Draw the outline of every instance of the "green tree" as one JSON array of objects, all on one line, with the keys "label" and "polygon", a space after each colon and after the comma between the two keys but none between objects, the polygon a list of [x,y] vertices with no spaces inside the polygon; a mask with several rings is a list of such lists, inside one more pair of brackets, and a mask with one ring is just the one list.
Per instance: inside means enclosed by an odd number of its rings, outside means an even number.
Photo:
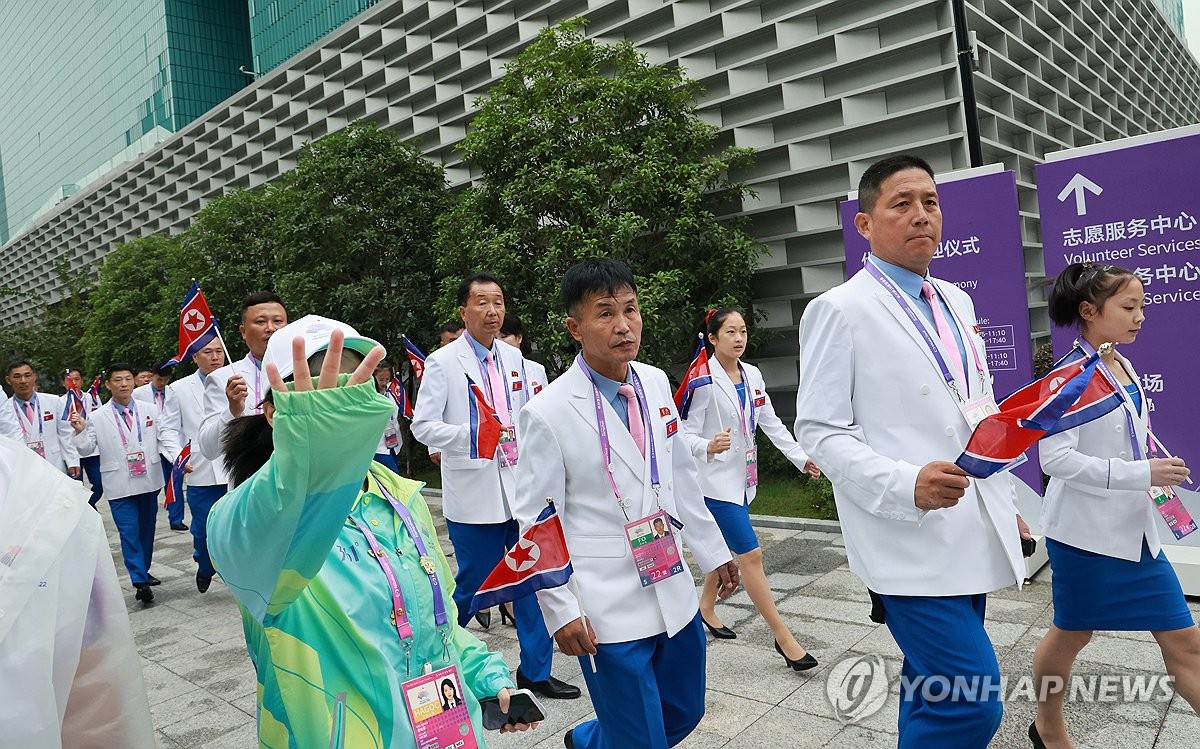
[{"label": "green tree", "polygon": [[721,206],[735,205],[748,188],[728,178],[729,170],[750,163],[750,149],[719,148],[716,129],[698,119],[695,101],[701,89],[679,69],[649,64],[630,42],[604,46],[584,37],[581,19],[543,30],[489,92],[461,148],[466,161],[483,175],[478,185],[463,192],[455,207],[438,222],[437,268],[444,277],[439,307],[443,317],[451,316],[453,290],[462,276],[477,269],[495,274],[506,287],[508,307],[523,317],[533,339],[542,345],[551,369],[560,370],[569,362],[569,340],[563,327],[558,285],[566,268],[584,257],[612,256],[627,262],[637,275],[644,308],[643,359],[660,366],[679,365],[689,356],[694,332],[706,306],[718,303],[748,303],[758,247],[738,222],[717,221]]},{"label": "green tree", "polygon": [[28,359],[39,374],[39,389],[45,392],[62,393],[61,376],[67,367],[82,366],[82,351],[80,343],[90,310],[90,293],[93,283],[85,272],[72,273],[69,268],[71,258],[69,254],[55,265],[64,296],[54,304],[39,306],[31,320],[0,330],[0,369],[19,359]]},{"label": "green tree", "polygon": [[284,178],[279,250],[275,262],[276,291],[286,300],[292,318],[311,312],[347,321],[361,332],[382,341],[393,353],[399,350],[401,334],[412,333],[419,338],[432,333],[435,285],[432,248],[435,220],[450,204],[444,171],[389,131],[379,131],[372,122],[355,122],[344,130],[306,145],[300,152],[296,168]]}]

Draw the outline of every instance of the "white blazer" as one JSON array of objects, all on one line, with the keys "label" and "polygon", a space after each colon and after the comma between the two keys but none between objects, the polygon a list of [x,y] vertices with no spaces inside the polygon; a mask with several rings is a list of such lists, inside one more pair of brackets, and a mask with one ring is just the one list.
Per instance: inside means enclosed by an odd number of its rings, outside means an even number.
[{"label": "white blazer", "polygon": [[204,419],[204,407],[205,385],[198,371],[184,378],[171,383],[168,388],[171,392],[170,398],[176,403],[180,419],[181,443],[193,442],[189,463],[193,468],[192,472],[184,475],[185,484],[189,486],[204,486],[225,485],[229,482],[222,460],[209,460],[198,448],[199,432]]},{"label": "white blazer", "polygon": [[[428,355],[420,389],[416,398],[411,428],[415,438],[430,448],[442,452],[440,469],[443,485],[443,515],[447,520],[463,523],[483,524],[504,522],[513,517],[511,510],[518,475],[527,456],[522,435],[518,426],[518,465],[514,467],[500,466],[500,460],[470,459],[470,433],[467,376],[481,388],[486,396],[490,395],[480,372],[480,362],[466,334]],[[503,360],[497,364],[511,398],[512,420],[517,425],[519,412],[528,400],[529,389],[523,375],[523,359],[519,350],[497,339],[495,343]]]},{"label": "white blazer", "polygon": [[537,394],[549,384],[550,380],[544,366],[536,361],[525,358],[524,362],[525,374],[529,389],[529,397],[531,398]]},{"label": "white blazer", "polygon": [[[164,391],[163,403],[161,416],[164,425],[173,429],[180,434],[180,445],[185,444],[186,440],[182,436],[182,418],[180,410],[178,397],[172,389],[173,382],[168,384]],[[132,397],[142,402],[153,405],[157,405],[154,399],[152,385],[148,383],[134,389]]]},{"label": "white blazer", "polygon": [[[399,405],[396,409],[392,414],[375,450],[376,454],[386,454],[390,451],[387,445],[387,435],[390,433],[396,434],[397,444],[394,449],[397,456],[403,446],[403,436],[399,422]],[[391,400],[390,396],[387,396]]]},{"label": "white blazer", "polygon": [[[1042,469],[1050,478],[1042,508],[1041,522],[1044,535],[1060,542],[1095,553],[1132,561],[1140,560],[1143,537],[1153,556],[1162,548],[1157,527],[1160,516],[1147,493],[1151,487],[1149,459],[1145,459],[1147,440],[1147,400],[1136,373],[1127,359],[1117,353],[1117,358],[1138,387],[1142,400],[1141,409],[1135,413],[1127,393],[1122,393],[1124,405],[1100,418],[1041,440],[1039,453]],[[1126,413],[1132,415],[1136,437],[1143,459],[1134,461]]]},{"label": "white blazer", "polygon": [[[946,596],[985,593],[1024,581],[1025,569],[1016,522],[1016,494],[1007,472],[982,480],[972,479],[966,494],[955,507],[924,513],[914,506],[916,475],[931,461],[956,461],[973,431],[942,378],[932,354],[897,302],[864,270],[809,303],[800,324],[800,377],[796,430],[800,445],[832,481],[850,567],[874,592],[893,595]],[[974,347],[986,367],[986,354],[982,337],[970,329],[977,320],[970,297],[952,284],[932,279],[938,291],[968,329],[965,343]],[[982,392],[972,356],[967,356],[971,398]],[[990,392],[990,375],[983,387]]]},{"label": "white blazer", "polygon": [[0,389],[0,434],[11,439],[16,442],[23,442],[23,435],[17,423],[15,415],[9,402],[9,396]]},{"label": "white blazer", "polygon": [[[513,512],[524,528],[532,523],[545,506],[547,497],[553,497],[562,523],[582,601],[600,643],[617,643],[666,633],[672,636],[693,620],[699,606],[690,569],[643,589],[624,531],[627,521],[605,476],[610,467],[620,491],[634,502],[628,511],[630,521],[658,511],[650,481],[650,460],[644,458],[616,412],[602,399],[613,456],[611,467],[603,462],[591,382],[576,364],[546,388],[521,411],[520,427],[524,438],[522,461],[526,463],[518,478],[517,504]],[[708,572],[732,559],[718,527],[704,504],[697,480],[695,463],[683,439],[668,380],[661,370],[638,363],[633,364],[646,392],[649,421],[646,431],[653,436],[659,463],[661,507],[683,524],[682,537],[702,571]],[[547,629],[552,634],[579,617],[579,603],[569,585],[537,592]],[[675,421],[674,433],[668,437],[668,425]]]},{"label": "white blazer", "polygon": [[[126,436],[126,443],[122,443],[116,422],[119,417],[115,410],[116,403],[112,400],[91,414],[83,431],[74,437],[76,444],[86,449],[97,448],[99,453],[104,498],[108,500],[119,499],[150,492],[157,492],[165,486],[163,472],[156,456],[160,455],[173,462],[181,449],[178,431],[166,424],[159,409],[152,403],[131,399],[130,404],[136,411],[141,428],[141,440],[139,444],[136,425],[132,434]],[[136,478],[130,476],[126,455],[134,451],[143,452],[147,463],[145,474]]]},{"label": "white blazer", "polygon": [[7,419],[11,419],[11,426],[6,430],[19,442],[27,444],[34,441],[42,441],[46,459],[53,467],[65,473],[66,468],[79,468],[79,452],[73,440],[74,430],[69,421],[62,418],[65,405],[62,397],[54,394],[35,392],[30,401],[35,401],[36,420],[29,422],[20,401],[14,397],[4,404]]},{"label": "white blazer", "polygon": [[193,444],[193,453],[198,446],[200,454],[211,460],[224,460],[220,444],[224,426],[233,419],[225,391],[226,383],[236,374],[241,375],[246,382],[249,392],[245,402],[244,416],[262,413],[259,404],[271,388],[265,372],[261,371],[249,354],[243,358],[211,372],[205,381],[204,406],[204,418],[199,431],[198,445]]},{"label": "white blazer", "polygon": [[[688,416],[684,425],[690,447],[698,465],[700,485],[705,497],[741,505],[745,499],[753,502],[758,488],[747,486],[746,450],[755,445],[754,434],[749,434],[750,412],[753,407],[756,429],[760,428],[792,463],[802,470],[808,461],[808,457],[774,411],[762,375],[758,368],[746,363],[742,364],[746,382],[747,400],[744,419],[735,385],[720,364],[713,358],[710,363],[712,385],[699,387],[694,393]],[[731,427],[731,448],[723,453],[708,455],[707,448],[710,440],[726,427]]]},{"label": "white blazer", "polygon": [[5,746],[50,749],[86,747],[121,747],[131,749],[152,749],[156,745],[141,667],[101,517],[89,509],[83,485],[51,470],[20,443],[0,438],[0,550],[7,550],[0,567],[0,681],[0,732]]},{"label": "white blazer", "polygon": [[[89,391],[83,391],[82,399],[84,404],[84,417],[88,419],[89,415],[102,405],[100,398],[92,395]],[[80,458],[87,457],[93,457],[96,455],[95,451],[85,451],[77,449]]]}]

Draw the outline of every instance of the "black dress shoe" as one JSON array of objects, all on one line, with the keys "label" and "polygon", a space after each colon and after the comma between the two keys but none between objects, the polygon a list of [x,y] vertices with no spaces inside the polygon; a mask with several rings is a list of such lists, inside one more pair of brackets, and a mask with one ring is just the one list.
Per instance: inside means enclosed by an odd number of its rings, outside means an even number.
[{"label": "black dress shoe", "polygon": [[157,586],[161,584],[161,580],[152,575],[147,574],[147,584],[150,586]]},{"label": "black dress shoe", "polygon": [[484,610],[476,613],[474,617],[477,623],[485,630],[490,629],[491,619],[491,614],[490,610]]},{"label": "black dress shoe", "polygon": [[518,668],[516,675],[517,688],[526,689],[549,699],[575,699],[581,696],[581,692],[579,688],[550,676],[547,680],[535,682],[528,679]]},{"label": "black dress shoe", "polygon": [[195,577],[197,590],[201,593],[206,593],[210,586],[212,579],[212,575],[205,575],[198,572]]},{"label": "black dress shoe", "polygon": [[143,583],[141,584],[135,584],[136,591],[135,599],[144,603],[148,603],[154,601],[154,594],[147,583]]},{"label": "black dress shoe", "polygon": [[567,749],[574,749],[573,733],[574,729],[573,728],[568,730],[564,736],[564,744]]},{"label": "black dress shoe", "polygon": [[1028,734],[1030,740],[1034,748],[1035,749],[1047,749],[1045,744],[1041,738],[1036,726],[1036,721],[1030,723]]},{"label": "black dress shoe", "polygon": [[170,525],[170,529],[174,531],[188,531],[189,527],[183,523],[175,523]]},{"label": "black dress shoe", "polygon": [[509,610],[505,604],[501,604],[499,608],[501,620],[502,624],[508,625],[515,628],[516,626],[514,615]]},{"label": "black dress shoe", "polygon": [[736,639],[738,634],[726,626],[715,627],[707,621],[701,616],[702,622],[715,639]]},{"label": "black dress shoe", "polygon": [[777,640],[775,640],[775,650],[782,656],[789,667],[798,672],[809,670],[817,666],[818,662],[810,653],[806,653],[803,657],[797,660],[790,659],[783,651]]}]

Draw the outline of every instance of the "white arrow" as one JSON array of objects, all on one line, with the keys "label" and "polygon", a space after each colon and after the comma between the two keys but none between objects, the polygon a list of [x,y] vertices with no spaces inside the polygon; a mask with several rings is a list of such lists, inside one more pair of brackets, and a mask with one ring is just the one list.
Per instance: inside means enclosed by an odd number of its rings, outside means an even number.
[{"label": "white arrow", "polygon": [[1077,215],[1082,216],[1087,214],[1085,198],[1085,189],[1098,197],[1103,191],[1101,187],[1077,172],[1058,195],[1059,202],[1065,202],[1070,195],[1074,193]]}]

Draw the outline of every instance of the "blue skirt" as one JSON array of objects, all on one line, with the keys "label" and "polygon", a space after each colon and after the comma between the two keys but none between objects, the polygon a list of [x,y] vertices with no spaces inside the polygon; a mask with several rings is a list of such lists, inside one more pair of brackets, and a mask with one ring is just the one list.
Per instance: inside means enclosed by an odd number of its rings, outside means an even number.
[{"label": "blue skirt", "polygon": [[704,501],[717,524],[729,549],[735,554],[744,554],[759,548],[758,540],[750,522],[748,510],[749,503],[745,500],[741,505],[705,497]]},{"label": "blue skirt", "polygon": [[1164,553],[1152,557],[1143,539],[1141,561],[1133,562],[1087,551],[1047,538],[1046,546],[1052,570],[1052,589],[1055,627],[1070,631],[1167,631],[1192,627],[1194,621],[1176,575]]}]

